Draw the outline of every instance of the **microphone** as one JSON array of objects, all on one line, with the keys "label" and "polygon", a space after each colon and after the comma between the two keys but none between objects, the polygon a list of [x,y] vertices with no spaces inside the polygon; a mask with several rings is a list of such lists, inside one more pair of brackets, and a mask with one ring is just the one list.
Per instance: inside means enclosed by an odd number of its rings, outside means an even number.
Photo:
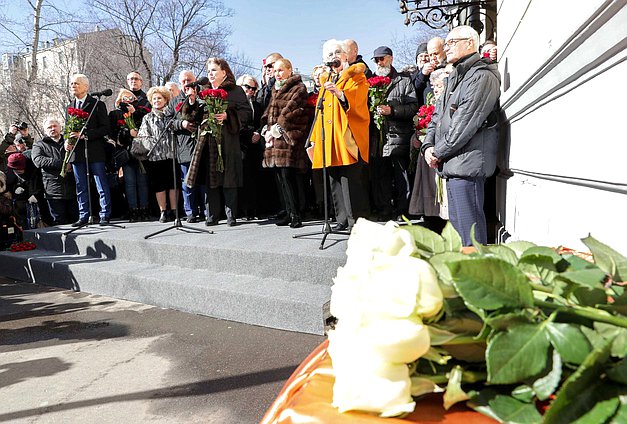
[{"label": "microphone", "polygon": [[340,60],[338,59],[333,59],[333,60],[329,62],[325,62],[325,66],[332,68],[336,68],[340,66],[341,64]]},{"label": "microphone", "polygon": [[110,89],[107,89],[97,92],[90,93],[91,96],[95,97],[99,97],[103,96],[107,97],[112,95],[113,91]]},{"label": "microphone", "polygon": [[202,85],[206,85],[210,82],[209,81],[208,77],[202,77],[197,80],[193,82],[186,84],[185,87],[196,87]]}]

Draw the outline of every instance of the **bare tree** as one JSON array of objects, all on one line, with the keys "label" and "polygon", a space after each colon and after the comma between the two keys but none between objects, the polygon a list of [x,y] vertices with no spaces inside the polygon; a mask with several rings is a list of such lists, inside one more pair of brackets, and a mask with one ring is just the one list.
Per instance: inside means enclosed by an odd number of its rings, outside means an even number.
[{"label": "bare tree", "polygon": [[410,36],[394,37],[391,44],[394,54],[394,64],[395,68],[400,69],[406,65],[416,65],[416,50],[421,43],[426,43],[430,39],[434,37],[445,37],[448,31],[445,29],[435,30],[425,25],[421,25],[417,24],[415,33]]}]

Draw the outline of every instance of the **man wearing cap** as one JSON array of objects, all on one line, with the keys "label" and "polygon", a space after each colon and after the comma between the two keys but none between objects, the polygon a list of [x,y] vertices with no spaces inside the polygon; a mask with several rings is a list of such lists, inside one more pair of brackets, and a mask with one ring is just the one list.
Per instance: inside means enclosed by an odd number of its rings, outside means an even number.
[{"label": "man wearing cap", "polygon": [[373,202],[381,220],[396,219],[401,215],[408,213],[408,204],[411,191],[408,175],[408,168],[410,160],[410,140],[414,130],[413,118],[419,107],[416,92],[409,76],[400,74],[393,66],[393,52],[388,46],[381,46],[374,51],[373,58],[376,64],[375,75],[389,77],[391,81],[387,91],[386,104],[379,106],[374,113],[384,117],[382,140],[379,131],[375,126],[371,126],[370,137],[371,181]]},{"label": "man wearing cap", "polygon": [[70,224],[76,217],[76,193],[74,177],[71,173],[72,169],[71,164],[68,165],[67,173],[64,177],[60,175],[61,168],[65,153],[64,142],[59,121],[53,118],[47,118],[42,125],[46,136],[34,143],[32,151],[32,160],[35,166],[41,170],[44,192],[44,197],[47,201],[51,216],[53,225]]},{"label": "man wearing cap", "polygon": [[421,69],[414,74],[413,79],[413,84],[415,86],[420,105],[427,104],[427,99],[433,92],[429,78],[431,74],[435,69],[439,69],[446,66],[446,55],[444,52],[444,40],[439,37],[435,37],[430,39],[426,46],[426,51],[428,60]]},{"label": "man wearing cap", "polygon": [[[87,160],[88,158],[90,175],[94,178],[99,196],[100,210],[100,225],[107,225],[110,219],[111,209],[111,198],[109,185],[105,168],[106,155],[105,150],[105,138],[109,132],[109,120],[106,105],[88,94],[89,86],[89,80],[84,74],[76,74],[71,77],[70,84],[70,91],[74,98],[67,108],[77,108],[92,114],[86,128],[81,135],[80,131],[71,132],[70,136],[76,138],[81,137],[73,147],[66,139],[65,144],[65,151],[74,151],[72,165],[76,186],[79,214],[79,219],[71,225],[78,227],[88,224],[90,217],[88,187],[89,182],[87,178]],[[87,145],[87,157],[85,156],[86,150]]]}]

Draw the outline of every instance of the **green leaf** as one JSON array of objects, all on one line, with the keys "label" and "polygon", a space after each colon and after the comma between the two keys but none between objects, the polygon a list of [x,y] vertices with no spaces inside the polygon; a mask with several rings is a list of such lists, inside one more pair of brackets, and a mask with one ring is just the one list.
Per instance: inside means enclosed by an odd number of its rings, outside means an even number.
[{"label": "green leaf", "polygon": [[484,251],[484,255],[489,256],[493,256],[501,259],[515,266],[518,262],[518,258],[516,254],[513,250],[508,247],[504,245],[495,245],[493,246],[485,246]]},{"label": "green leaf", "polygon": [[593,349],[597,349],[601,347],[605,344],[605,338],[598,332],[593,329],[583,326],[579,328],[586,337]]},{"label": "green leaf", "polygon": [[561,257],[569,263],[569,265],[565,271],[576,271],[588,269],[601,269],[597,265],[591,262],[572,254],[565,254]]},{"label": "green leaf", "polygon": [[595,262],[602,270],[611,275],[614,281],[620,281],[621,282],[627,280],[627,258],[615,250],[595,239],[591,235],[581,240],[590,250],[593,255]]},{"label": "green leaf", "polygon": [[417,248],[422,251],[427,252],[430,254],[441,253],[445,251],[445,241],[440,235],[428,229],[418,225],[412,225],[410,226],[405,226],[402,228],[411,233],[415,240]]},{"label": "green leaf", "polygon": [[520,258],[524,252],[528,249],[536,246],[535,244],[527,241],[514,241],[516,242],[506,243],[506,246],[515,252],[518,257]]},{"label": "green leaf", "polygon": [[577,302],[580,306],[584,306],[595,307],[607,303],[607,295],[603,289],[589,289],[582,287],[578,287],[573,291],[573,295]]},{"label": "green leaf", "polygon": [[547,267],[551,267],[551,264],[554,270],[558,269],[557,268],[557,264],[561,262],[564,259],[552,249],[547,247],[536,246],[528,249],[522,254],[520,259],[520,263],[529,263],[538,264]]},{"label": "green leaf", "polygon": [[562,361],[559,353],[554,349],[552,354],[551,369],[549,373],[533,382],[533,389],[539,400],[544,400],[548,399],[558,386],[560,382],[562,374]]},{"label": "green leaf", "polygon": [[451,273],[446,263],[463,260],[472,260],[470,256],[457,252],[443,252],[431,256],[428,261],[436,271],[441,282],[440,286],[443,292],[445,298],[453,297],[453,291],[456,297],[457,293],[454,288]]},{"label": "green leaf", "polygon": [[486,355],[486,361],[488,373],[488,383],[493,384],[512,384],[522,382],[526,379],[537,377],[546,367],[550,344],[547,335],[545,325],[538,325],[522,324],[512,327],[506,332],[501,332],[492,337],[488,344]]},{"label": "green leaf", "polygon": [[456,366],[450,371],[448,378],[448,382],[446,390],[443,396],[443,402],[445,410],[447,410],[456,403],[468,400],[470,398],[467,393],[463,391],[461,387],[463,370],[460,366]]},{"label": "green leaf", "polygon": [[611,355],[620,358],[627,356],[627,329],[618,327],[610,324],[595,322],[593,327],[607,340],[612,340]]},{"label": "green leaf", "polygon": [[582,332],[578,326],[572,324],[556,323],[547,323],[547,334],[552,345],[560,355],[565,362],[576,364],[581,364],[589,354],[592,349],[591,345],[586,337]]},{"label": "green leaf", "polygon": [[496,258],[478,258],[470,260],[458,261],[448,264],[456,290],[461,295],[468,306],[489,310],[499,309],[505,307],[531,307],[533,303],[533,294],[527,278],[521,271],[511,264]]},{"label": "green leaf", "polygon": [[627,424],[627,399],[624,398],[626,397],[620,397],[621,403],[619,407],[612,418],[612,420],[608,423],[611,424]]},{"label": "green leaf", "polygon": [[620,401],[618,397],[613,397],[613,398],[601,400],[594,405],[591,410],[579,417],[573,424],[596,424],[605,422],[614,415],[620,404]]},{"label": "green leaf", "polygon": [[[604,305],[600,305],[598,307],[611,313],[615,313],[623,315],[627,315],[627,292],[623,291],[622,293],[618,295],[613,297],[614,298],[614,302],[610,304]],[[618,286],[613,286],[612,289],[619,288],[623,288]]]},{"label": "green leaf", "polygon": [[515,388],[511,393],[512,397],[522,402],[529,403],[533,401],[535,394],[533,388],[527,385],[522,385]]},{"label": "green leaf", "polygon": [[535,424],[541,422],[542,418],[536,408],[534,403],[528,403],[522,402],[510,396],[499,394],[492,390],[483,390],[477,395],[473,397],[469,404],[473,409],[487,416],[504,423]]},{"label": "green leaf", "polygon": [[518,324],[530,324],[533,322],[529,314],[523,311],[501,314],[497,312],[494,316],[491,316],[486,319],[486,324],[498,331],[502,331],[506,330],[511,327]]},{"label": "green leaf", "polygon": [[462,240],[458,232],[454,228],[452,224],[448,221],[445,226],[441,234],[441,235],[445,242],[444,247],[446,251],[455,252],[461,252],[462,246]]},{"label": "green leaf", "polygon": [[622,359],[617,363],[612,366],[608,371],[608,377],[612,380],[623,385],[627,385],[627,359]]},{"label": "green leaf", "polygon": [[597,268],[598,269],[589,269],[559,273],[558,278],[571,283],[591,289],[599,288],[603,288],[603,281],[606,276],[605,272]]},{"label": "green leaf", "polygon": [[565,382],[562,386],[544,417],[544,424],[565,423],[570,423],[584,414],[592,408],[596,402],[593,396],[598,387],[601,375],[604,371],[604,366],[610,355],[610,347],[611,343],[605,341],[604,345],[590,353],[576,371]]}]

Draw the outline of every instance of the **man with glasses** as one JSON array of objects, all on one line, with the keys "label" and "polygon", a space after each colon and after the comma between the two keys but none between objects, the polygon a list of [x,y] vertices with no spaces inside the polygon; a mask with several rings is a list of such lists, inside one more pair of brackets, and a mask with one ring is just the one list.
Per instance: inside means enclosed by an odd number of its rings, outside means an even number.
[{"label": "man with glasses", "polygon": [[[136,110],[138,106],[150,108],[150,104],[147,98],[146,93],[142,90],[143,82],[143,78],[138,72],[134,71],[127,75],[127,83],[130,91],[134,94],[137,99],[133,104]],[[140,122],[136,122],[138,129],[141,124],[141,118]],[[143,117],[147,113],[145,112],[140,116]]]},{"label": "man with glasses", "polygon": [[269,55],[264,59],[263,64],[262,87],[257,91],[256,100],[262,105],[263,111],[268,107],[272,93],[272,89],[275,83],[274,72],[274,62],[284,57],[279,53],[274,52]]},{"label": "man with glasses", "polygon": [[[376,114],[386,117],[381,130],[371,125],[370,138],[370,159],[372,200],[380,220],[386,221],[392,219],[397,219],[408,213],[408,204],[411,191],[408,175],[410,140],[414,130],[413,118],[418,110],[418,100],[410,77],[399,73],[393,66],[393,52],[389,47],[381,46],[374,51],[373,59],[376,64],[375,75],[389,77],[391,82],[387,89],[386,104],[377,107]],[[380,138],[379,130],[383,133]]]},{"label": "man with glasses", "polygon": [[475,30],[468,26],[460,26],[453,29],[447,37],[444,48],[447,61],[454,67],[447,80],[444,93],[438,103],[421,149],[429,166],[438,169],[438,173],[448,181],[446,185],[450,221],[461,236],[464,246],[471,246],[470,229],[475,223],[475,238],[481,243],[487,243],[487,226],[483,209],[485,180],[495,172],[498,135],[497,130],[497,116],[499,108],[500,86],[500,76],[497,66],[488,59],[481,58],[478,52],[479,36]]}]

